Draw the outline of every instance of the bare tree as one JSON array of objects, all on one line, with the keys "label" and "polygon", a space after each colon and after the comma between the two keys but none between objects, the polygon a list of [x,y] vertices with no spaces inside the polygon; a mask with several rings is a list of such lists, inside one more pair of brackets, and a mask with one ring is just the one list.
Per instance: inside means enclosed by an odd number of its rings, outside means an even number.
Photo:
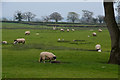
[{"label": "bare tree", "polygon": [[14,18],[19,21],[22,21],[23,17],[24,19],[22,12],[20,11],[16,11],[14,15]]},{"label": "bare tree", "polygon": [[[105,21],[110,34],[111,40],[111,50],[110,57],[108,63],[111,64],[119,64],[120,66],[120,30],[115,20],[114,12],[113,3],[114,2],[106,2],[106,0],[104,0],[104,4],[105,16]],[[110,0],[112,1],[114,0]]]},{"label": "bare tree", "polygon": [[78,20],[79,20],[79,14],[78,14],[74,12],[69,12],[67,18],[67,20],[69,20],[73,22],[73,23]]},{"label": "bare tree", "polygon": [[103,15],[99,15],[97,16],[98,18],[99,23],[103,23],[104,21],[104,16]]},{"label": "bare tree", "polygon": [[50,21],[50,17],[48,16],[42,16],[43,21],[45,22],[49,22]]},{"label": "bare tree", "polygon": [[93,23],[97,23],[98,22],[98,18],[93,18]]},{"label": "bare tree", "polygon": [[93,12],[91,12],[87,10],[82,10],[83,12],[83,16],[81,17],[85,19],[83,20],[86,20],[87,23],[91,23],[93,19]]},{"label": "bare tree", "polygon": [[57,23],[60,19],[61,20],[64,18],[61,16],[62,15],[57,12],[55,12],[51,14],[50,17],[51,20],[55,20]]},{"label": "bare tree", "polygon": [[36,15],[31,12],[25,12],[24,15],[24,19],[29,21],[29,22],[34,18],[35,18]]}]

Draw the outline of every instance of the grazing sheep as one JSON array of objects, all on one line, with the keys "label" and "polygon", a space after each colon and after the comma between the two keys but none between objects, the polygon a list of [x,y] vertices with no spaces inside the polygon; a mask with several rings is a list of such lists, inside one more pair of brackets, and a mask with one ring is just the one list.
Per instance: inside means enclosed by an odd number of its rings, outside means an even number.
[{"label": "grazing sheep", "polygon": [[59,37],[58,41],[62,40],[60,39]]},{"label": "grazing sheep", "polygon": [[56,57],[53,53],[49,52],[41,52],[40,55],[39,62],[42,62],[42,60],[45,64],[45,60],[49,60],[50,63],[52,59],[53,60],[56,61]]},{"label": "grazing sheep", "polygon": [[25,31],[25,35],[30,35],[30,31]]},{"label": "grazing sheep", "polygon": [[97,35],[94,31],[92,34],[93,36],[97,36]]},{"label": "grazing sheep", "polygon": [[67,29],[67,33],[68,32],[71,30]]},{"label": "grazing sheep", "polygon": [[102,32],[102,29],[98,29],[99,32]]},{"label": "grazing sheep", "polygon": [[7,44],[7,41],[2,41],[2,44]]},{"label": "grazing sheep", "polygon": [[61,29],[59,30],[64,32],[64,29]]},{"label": "grazing sheep", "polygon": [[98,43],[95,47],[96,51],[101,52],[101,45],[99,44]]},{"label": "grazing sheep", "polygon": [[15,40],[14,39],[14,44],[21,43],[25,44],[23,43],[25,43],[25,39],[24,38],[20,38]]},{"label": "grazing sheep", "polygon": [[75,30],[76,29],[72,29],[73,33]]},{"label": "grazing sheep", "polygon": [[36,33],[36,35],[39,35],[39,33]]},{"label": "grazing sheep", "polygon": [[90,37],[89,34],[88,37]]},{"label": "grazing sheep", "polygon": [[56,30],[56,26],[52,28],[54,29],[52,30]]}]

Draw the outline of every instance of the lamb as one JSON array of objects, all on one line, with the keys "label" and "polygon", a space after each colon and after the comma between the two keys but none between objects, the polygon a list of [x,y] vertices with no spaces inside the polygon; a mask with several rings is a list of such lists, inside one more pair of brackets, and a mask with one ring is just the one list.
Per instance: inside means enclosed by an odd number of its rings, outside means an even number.
[{"label": "lamb", "polygon": [[102,32],[102,29],[98,29],[99,32]]},{"label": "lamb", "polygon": [[21,38],[14,40],[14,44],[20,43],[24,44],[25,43],[25,39],[24,38]]},{"label": "lamb", "polygon": [[67,29],[67,33],[68,32],[71,30]]},{"label": "lamb", "polygon": [[61,29],[59,30],[64,32],[64,29]]},{"label": "lamb", "polygon": [[52,28],[54,29],[52,30],[56,30],[56,26]]},{"label": "lamb", "polygon": [[2,44],[7,44],[7,41],[2,41]]},{"label": "lamb", "polygon": [[30,31],[25,31],[25,35],[30,35]]},{"label": "lamb", "polygon": [[37,37],[39,34],[40,33],[36,33]]},{"label": "lamb", "polygon": [[75,30],[76,29],[72,29],[73,33]]},{"label": "lamb", "polygon": [[92,34],[93,36],[97,36],[97,35],[94,31]]},{"label": "lamb", "polygon": [[99,44],[98,43],[95,47],[96,51],[101,52],[101,45]]},{"label": "lamb", "polygon": [[52,59],[53,60],[56,61],[56,57],[53,53],[49,52],[41,52],[40,55],[39,62],[42,62],[42,60],[45,64],[45,60],[49,60],[50,63]]}]

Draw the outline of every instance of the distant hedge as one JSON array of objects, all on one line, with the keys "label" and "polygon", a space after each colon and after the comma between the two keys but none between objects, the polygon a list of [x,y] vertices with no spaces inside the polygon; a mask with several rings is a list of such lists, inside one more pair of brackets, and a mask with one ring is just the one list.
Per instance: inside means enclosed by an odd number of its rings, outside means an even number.
[{"label": "distant hedge", "polygon": [[19,23],[23,24],[36,25],[42,25],[49,26],[53,27],[51,26],[62,27],[106,27],[105,24],[92,24],[94,23],[90,24],[86,23],[86,24],[81,23],[77,23],[63,22],[32,22],[20,21],[22,22],[14,21],[3,21],[1,22],[12,23]]}]

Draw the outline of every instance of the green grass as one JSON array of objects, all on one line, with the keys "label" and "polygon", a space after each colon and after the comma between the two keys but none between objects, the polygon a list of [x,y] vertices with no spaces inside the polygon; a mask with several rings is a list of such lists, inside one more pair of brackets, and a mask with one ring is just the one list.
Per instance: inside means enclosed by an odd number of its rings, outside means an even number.
[{"label": "green grass", "polygon": [[[96,27],[94,30],[97,34],[97,37],[93,37],[91,33],[94,31],[90,31],[90,28],[78,28],[75,32],[69,31],[71,32],[61,32],[58,30],[55,31],[51,30],[45,30],[31,29],[27,29],[31,31],[31,33],[29,36],[25,36],[24,33],[26,29],[5,29],[2,30],[2,40],[7,40],[9,44],[5,45],[2,45],[2,77],[5,78],[54,78],[117,78],[118,76],[118,66],[116,65],[111,64],[107,64],[108,58],[109,60],[110,43],[110,39],[109,34],[106,28],[103,28],[103,32],[98,32]],[[57,60],[63,62],[59,64],[42,63],[38,63],[39,55],[41,51],[48,51],[52,52],[57,56]],[[23,45],[24,44],[13,45],[13,40],[18,38],[22,38],[22,37],[26,39],[26,43]],[[91,50],[95,50],[94,46],[98,43],[102,45],[102,51],[103,52],[99,53],[95,51],[88,51]],[[18,25],[24,27],[26,27],[26,25],[20,24],[15,24],[6,23],[2,25],[14,27]],[[70,42],[58,42],[57,39],[60,38]],[[86,40],[84,41],[73,42],[74,39],[81,40]],[[36,32],[40,32],[40,35],[36,36]],[[91,37],[87,38],[89,34]],[[29,26],[32,27],[36,27],[34,26]]]}]

